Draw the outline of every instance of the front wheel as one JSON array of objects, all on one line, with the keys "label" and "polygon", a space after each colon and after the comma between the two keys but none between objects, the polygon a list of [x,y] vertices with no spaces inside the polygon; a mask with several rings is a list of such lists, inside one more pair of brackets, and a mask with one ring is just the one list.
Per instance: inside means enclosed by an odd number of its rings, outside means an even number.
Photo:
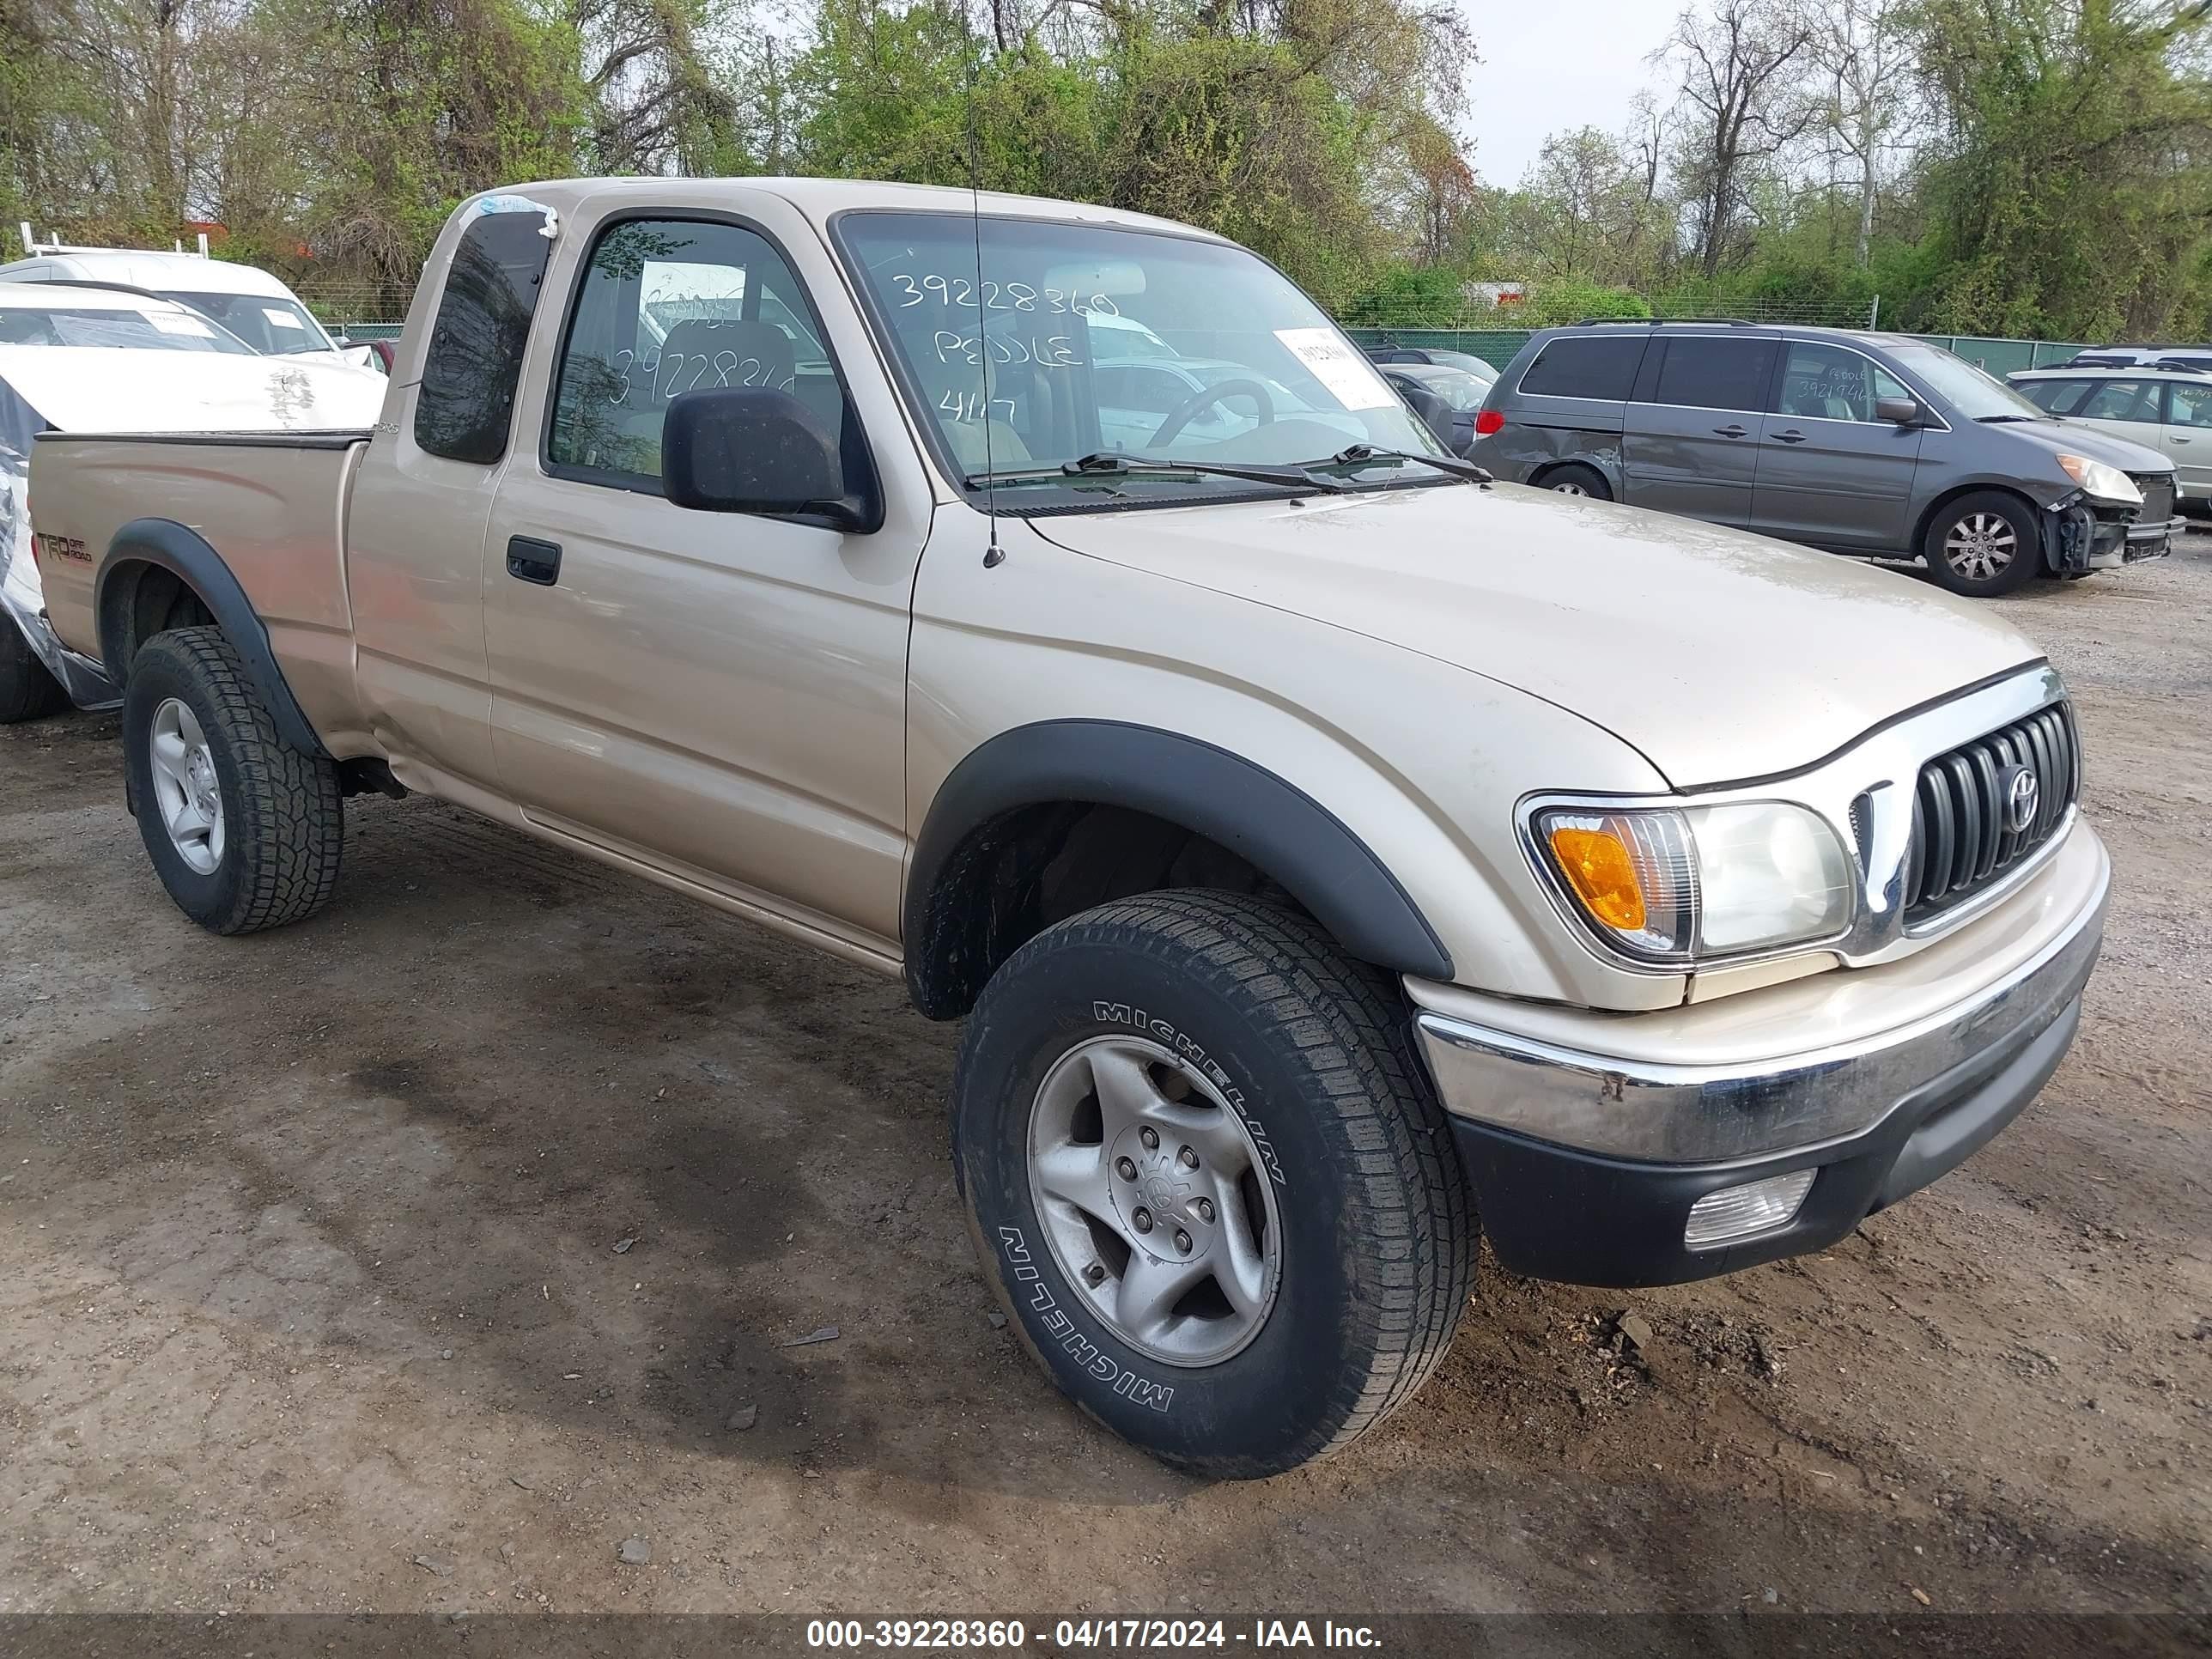
[{"label": "front wheel", "polygon": [[2014,591],[2037,574],[2042,565],[2042,543],[2034,514],[2021,500],[1997,491],[1976,491],[1947,506],[1929,524],[1923,550],[1931,574],[1936,581],[1954,592],[1973,597],[1992,597]]},{"label": "front wheel", "polygon": [[1184,1470],[1218,1478],[1267,1476],[1341,1449],[1407,1399],[1444,1352],[1468,1296],[1477,1229],[1448,1126],[1411,1053],[1405,1012],[1386,977],[1345,958],[1311,921],[1278,908],[1226,894],[1177,890],[1115,902],[1054,926],[1024,946],[993,977],[969,1021],[955,1079],[954,1160],[980,1260],[1030,1352],[1081,1407],[1137,1446]]},{"label": "front wheel", "polygon": [[198,626],[165,631],[147,641],[132,664],[125,694],[122,727],[131,799],[147,851],[169,896],[193,921],[222,935],[256,931],[303,919],[321,907],[335,886],[343,842],[343,809],[336,768],[329,759],[303,755],[283,743],[233,647],[216,627]]}]

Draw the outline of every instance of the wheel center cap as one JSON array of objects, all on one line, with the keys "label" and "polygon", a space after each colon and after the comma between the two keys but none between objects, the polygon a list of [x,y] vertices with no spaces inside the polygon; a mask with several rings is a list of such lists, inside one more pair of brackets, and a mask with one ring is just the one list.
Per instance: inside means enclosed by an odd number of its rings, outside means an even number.
[{"label": "wheel center cap", "polygon": [[1187,1167],[1180,1161],[1180,1146],[1164,1138],[1152,1146],[1145,1146],[1140,1128],[1131,1128],[1117,1138],[1111,1150],[1112,1193],[1124,1216],[1133,1217],[1139,1207],[1149,1213],[1157,1232],[1176,1223],[1187,1224],[1193,1219],[1191,1204],[1200,1192],[1201,1170]]}]

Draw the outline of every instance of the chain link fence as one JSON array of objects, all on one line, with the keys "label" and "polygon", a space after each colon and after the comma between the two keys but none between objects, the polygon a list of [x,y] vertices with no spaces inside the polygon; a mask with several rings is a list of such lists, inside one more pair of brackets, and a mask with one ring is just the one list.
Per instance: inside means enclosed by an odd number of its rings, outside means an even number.
[{"label": "chain link fence", "polygon": [[[1547,299],[1496,304],[1471,302],[1443,309],[1410,300],[1400,307],[1371,300],[1340,308],[1338,315],[1354,340],[1364,348],[1408,347],[1467,352],[1501,368],[1515,356],[1538,327],[1580,321],[1590,313],[1562,303],[1572,296],[1554,289]],[[1708,305],[1694,295],[1674,294],[1646,301],[1661,320],[1717,317],[1757,324],[1814,325],[1868,329],[1879,327],[1879,300],[1862,307],[1768,297]],[[393,304],[383,289],[373,283],[316,283],[310,279],[298,292],[324,324],[355,343],[398,338],[405,306]],[[2081,343],[1986,337],[1922,335],[1911,337],[1951,351],[2000,378],[2013,372],[2063,362],[2084,348]]]}]

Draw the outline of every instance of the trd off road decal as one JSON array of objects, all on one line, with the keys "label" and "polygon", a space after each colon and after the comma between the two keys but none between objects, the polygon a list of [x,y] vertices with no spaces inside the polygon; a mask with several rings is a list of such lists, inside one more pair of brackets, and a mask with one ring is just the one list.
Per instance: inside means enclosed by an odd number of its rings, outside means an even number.
[{"label": "trd off road decal", "polygon": [[1003,1251],[1016,1281],[1027,1286],[1027,1304],[1037,1314],[1047,1336],[1097,1379],[1109,1383],[1113,1392],[1161,1413],[1168,1412],[1175,1393],[1173,1387],[1155,1383],[1125,1368],[1081,1334],[1058,1304],[1041,1275],[1020,1230],[1009,1225],[998,1229]]},{"label": "trd off road decal", "polygon": [[1251,1113],[1242,1094],[1223,1070],[1202,1048],[1167,1023],[1132,1005],[1099,1000],[1092,1003],[1093,1018],[1101,1024],[1120,1024],[1148,1035],[1164,1043],[1202,1071],[1242,1120],[1273,1182],[1279,1188],[1287,1184],[1277,1155],[1260,1121]]}]

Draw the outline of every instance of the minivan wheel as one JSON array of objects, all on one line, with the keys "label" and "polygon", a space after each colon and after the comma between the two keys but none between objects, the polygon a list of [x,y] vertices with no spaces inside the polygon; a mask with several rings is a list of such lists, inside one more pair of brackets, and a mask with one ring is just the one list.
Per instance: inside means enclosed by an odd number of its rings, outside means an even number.
[{"label": "minivan wheel", "polygon": [[1310,920],[1274,905],[1227,893],[1177,890],[1115,901],[1046,929],[1000,968],[969,1018],[956,1073],[952,1115],[954,1167],[984,1273],[1029,1351],[1082,1409],[1134,1444],[1177,1468],[1217,1478],[1267,1476],[1341,1449],[1408,1398],[1444,1352],[1468,1296],[1477,1230],[1448,1123],[1412,1052],[1407,1011],[1389,977],[1346,958]]},{"label": "minivan wheel", "polygon": [[125,690],[122,731],[129,795],[146,849],[166,890],[187,916],[215,933],[232,935],[301,920],[320,908],[335,887],[343,844],[343,808],[336,767],[329,759],[307,756],[284,744],[234,648],[216,627],[197,626],[158,633],[143,646],[133,661]]},{"label": "minivan wheel", "polygon": [[1613,500],[1613,493],[1605,477],[1594,468],[1580,464],[1568,464],[1547,472],[1542,480],[1543,487],[1556,493],[1605,501]]},{"label": "minivan wheel", "polygon": [[1977,491],[1949,504],[1930,522],[1923,550],[1933,578],[1955,593],[1988,598],[2014,591],[2040,572],[2043,562],[2040,537],[2033,512],[2018,499],[1997,491]]}]

